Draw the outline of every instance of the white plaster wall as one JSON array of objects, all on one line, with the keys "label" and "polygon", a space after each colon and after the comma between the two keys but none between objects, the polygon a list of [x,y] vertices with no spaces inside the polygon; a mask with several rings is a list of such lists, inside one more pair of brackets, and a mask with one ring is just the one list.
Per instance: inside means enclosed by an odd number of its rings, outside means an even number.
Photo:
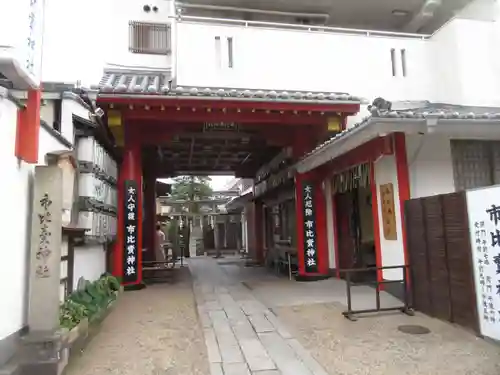
[{"label": "white plaster wall", "polygon": [[[128,51],[129,32],[128,28],[129,21],[172,22],[170,16],[173,12],[173,1],[167,0],[108,0],[104,1],[98,0],[75,1],[61,0],[46,0],[46,21],[44,33],[44,43],[42,77],[43,81],[74,82],[80,80],[85,85],[98,84],[106,63],[151,68],[165,68],[171,64],[171,57],[156,55],[133,54]],[[158,7],[160,11],[146,13],[142,9],[145,4]],[[88,24],[87,28],[78,26],[79,23]]]},{"label": "white plaster wall", "polygon": [[62,101],[61,120],[61,133],[66,139],[72,143],[74,143],[74,129],[72,117],[74,114],[85,119],[89,119],[89,113],[88,109],[76,101],[65,97]]},{"label": "white plaster wall", "polygon": [[436,101],[457,104],[484,106],[500,106],[500,52],[497,47],[500,42],[500,4],[495,1],[481,1],[475,1],[481,5],[481,13],[490,15],[488,17],[470,16],[470,7],[464,10],[463,16],[459,16],[452,20],[433,36],[430,49],[431,65],[434,74],[433,87],[435,95],[431,98]]},{"label": "white plaster wall", "polygon": [[[402,222],[400,212],[400,206],[399,199],[395,157],[392,155],[383,157],[375,163],[375,177],[377,188],[377,192],[378,212],[380,225],[379,227],[381,247],[382,266],[399,266],[405,264],[404,251],[402,235]],[[380,194],[380,185],[392,182],[394,190],[394,203],[396,220],[397,240],[386,240],[384,237],[382,222],[382,204]],[[383,278],[389,280],[394,280],[401,279],[403,275],[401,270],[398,269],[394,270],[383,270]]]},{"label": "white plaster wall", "polygon": [[52,127],[55,119],[54,116],[54,101],[52,100],[42,100],[42,105],[40,109],[40,116],[48,125]]},{"label": "white plaster wall", "polygon": [[[371,99],[377,96],[383,96],[389,99],[424,99],[430,97],[430,71],[428,64],[427,48],[428,42],[423,40],[391,37],[369,37],[362,35],[352,35],[291,30],[285,30],[235,26],[204,25],[185,22],[178,22],[177,27],[178,46],[177,51],[177,81],[179,85],[189,85],[235,87],[258,89],[331,91],[347,92]],[[227,62],[227,37],[233,37],[233,50],[234,68],[229,68]],[[408,75],[403,78],[400,56],[401,49],[406,49]],[[396,58],[397,77],[392,76],[391,48],[396,49]],[[221,37],[221,56],[216,53],[215,36]]]},{"label": "white plaster wall", "polygon": [[88,245],[75,247],[74,257],[73,282],[74,291],[78,285],[78,280],[82,277],[89,281],[97,280],[106,270],[106,253],[104,250],[104,245],[98,244],[94,245]]},{"label": "white plaster wall", "polygon": [[450,193],[455,191],[450,141],[449,136],[443,135],[406,135],[407,158],[409,168],[410,186],[410,190],[411,198],[418,198],[442,194]]},{"label": "white plaster wall", "polygon": [[[18,107],[8,99],[0,97],[0,162],[3,182],[0,186],[0,195],[3,199],[3,215],[0,215],[0,235],[3,240],[3,244],[0,248],[0,258],[4,261],[0,262],[0,293],[2,297],[2,309],[0,309],[0,340],[22,328],[26,323],[26,318],[28,283],[27,276],[29,260],[29,237],[31,218],[32,180],[33,166],[18,160],[14,155]],[[39,164],[44,164],[46,153],[66,148],[41,127],[40,132],[39,157]]]},{"label": "white plaster wall", "polygon": [[337,264],[335,243],[334,239],[336,235],[336,226],[334,221],[333,212],[333,202],[332,189],[331,178],[327,178],[324,182],[325,190],[326,208],[326,212],[327,238],[329,261],[329,269],[335,269]]}]

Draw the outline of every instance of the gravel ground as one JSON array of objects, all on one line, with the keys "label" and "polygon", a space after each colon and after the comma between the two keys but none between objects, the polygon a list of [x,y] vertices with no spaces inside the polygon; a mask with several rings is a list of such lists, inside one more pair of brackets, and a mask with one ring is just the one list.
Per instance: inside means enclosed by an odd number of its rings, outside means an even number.
[{"label": "gravel ground", "polygon": [[[411,317],[398,313],[362,318],[356,322],[350,322],[341,315],[343,308],[337,304],[329,303],[274,308],[280,319],[294,332],[296,337],[313,355],[331,375],[487,375],[500,375],[500,347],[478,338],[462,329],[420,314]],[[411,335],[398,332],[397,327],[404,324],[421,325],[430,329],[431,333],[423,335]]]},{"label": "gravel ground", "polygon": [[104,322],[98,335],[90,342],[82,356],[73,361],[68,368],[66,375],[105,375],[109,374],[132,375],[210,375],[203,333],[197,314],[189,271],[186,267],[178,270],[177,281],[173,284],[159,284],[150,286],[143,290],[124,293],[113,311]]}]

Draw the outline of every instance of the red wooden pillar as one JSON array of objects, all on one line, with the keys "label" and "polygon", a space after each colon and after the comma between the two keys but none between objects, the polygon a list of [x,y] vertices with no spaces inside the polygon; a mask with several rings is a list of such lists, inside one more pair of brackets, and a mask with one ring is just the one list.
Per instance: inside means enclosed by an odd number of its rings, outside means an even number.
[{"label": "red wooden pillar", "polygon": [[[372,212],[374,231],[374,241],[376,261],[376,267],[382,267],[382,254],[381,249],[380,226],[380,222],[378,206],[378,192],[376,180],[375,175],[375,166],[374,162],[371,162],[370,167],[370,178],[371,200]],[[377,270],[377,279],[379,282],[383,281],[383,270]],[[383,289],[383,283],[379,286]]]},{"label": "red wooden pillar", "polygon": [[[407,246],[407,238],[405,222],[405,202],[410,199],[410,190],[409,171],[406,150],[406,139],[404,133],[394,133],[394,152],[395,156],[398,187],[401,223],[402,223],[402,237],[405,263],[409,265],[409,260]],[[407,281],[410,282],[410,277],[409,270],[407,270]]]},{"label": "red wooden pillar", "polygon": [[41,88],[37,89],[30,89],[27,96],[26,107],[19,110],[16,133],[15,154],[16,157],[30,164],[35,164],[38,162],[39,142],[40,117],[41,95]]},{"label": "red wooden pillar", "polygon": [[144,176],[144,209],[145,209],[143,234],[143,246],[146,250],[143,256],[149,260],[155,260],[155,250],[154,252],[156,233],[156,176],[150,172],[147,176]]},{"label": "red wooden pillar", "polygon": [[134,181],[137,185],[136,206],[137,204],[137,223],[136,228],[137,232],[136,247],[136,266],[137,278],[131,285],[142,283],[142,228],[143,224],[142,183],[141,141],[139,135],[135,132],[133,127],[125,125],[125,140],[122,163],[119,170],[118,193],[118,209],[117,232],[117,239],[113,255],[113,274],[117,277],[123,277],[124,273],[124,260],[127,255],[126,244],[127,234],[125,230],[125,216],[126,212],[125,208],[125,181]]}]

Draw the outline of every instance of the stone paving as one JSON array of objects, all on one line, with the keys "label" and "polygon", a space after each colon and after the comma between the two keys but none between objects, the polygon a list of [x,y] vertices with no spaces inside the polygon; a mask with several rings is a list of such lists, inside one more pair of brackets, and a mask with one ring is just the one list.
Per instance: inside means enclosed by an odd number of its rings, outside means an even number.
[{"label": "stone paving", "polygon": [[232,277],[219,266],[215,260],[208,258],[190,258],[189,266],[195,279],[194,284],[195,297],[205,336],[211,375],[327,375],[326,371],[290,333],[273,312],[256,299],[250,290],[243,285],[237,278]]}]

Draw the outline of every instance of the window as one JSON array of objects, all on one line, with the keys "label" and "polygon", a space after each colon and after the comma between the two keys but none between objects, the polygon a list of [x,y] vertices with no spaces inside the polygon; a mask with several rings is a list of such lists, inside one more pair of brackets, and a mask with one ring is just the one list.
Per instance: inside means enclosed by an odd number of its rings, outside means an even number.
[{"label": "window", "polygon": [[457,191],[474,188],[489,186],[500,183],[500,142],[495,141],[451,140],[451,146],[455,187]]},{"label": "window", "polygon": [[392,76],[395,77],[396,75],[396,55],[394,47],[392,50],[391,48],[391,58],[392,72]]},{"label": "window", "polygon": [[233,39],[232,37],[228,37],[227,39],[228,49],[228,66],[229,68],[233,68]]},{"label": "window", "polygon": [[406,49],[401,49],[401,57],[402,71],[403,77],[405,77],[407,76],[407,72],[406,55]]},{"label": "window", "polygon": [[216,63],[216,67],[220,69],[222,67],[221,58],[221,41],[220,36],[216,36],[215,39],[215,53]]},{"label": "window", "polygon": [[129,24],[129,51],[133,53],[147,54],[166,55],[171,53],[171,28],[169,24],[153,23],[130,21]]}]

